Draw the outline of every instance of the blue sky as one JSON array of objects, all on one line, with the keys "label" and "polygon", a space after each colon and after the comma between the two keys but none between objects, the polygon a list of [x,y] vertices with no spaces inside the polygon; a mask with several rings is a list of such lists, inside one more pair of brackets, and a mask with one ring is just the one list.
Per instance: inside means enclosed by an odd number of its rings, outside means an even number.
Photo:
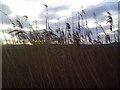
[{"label": "blue sky", "polygon": [[[81,6],[83,6],[83,8],[86,12],[87,17],[88,21],[88,25],[91,30],[95,33],[95,22],[93,17],[93,13],[96,13],[98,21],[101,25],[105,28],[106,32],[112,35],[114,33],[110,31],[108,25],[107,26],[106,21],[108,14],[106,13],[107,11],[111,12],[114,22],[114,30],[117,30],[118,14],[118,7],[117,2],[120,0],[114,0],[114,3],[113,0],[83,0],[85,1],[81,0],[1,0],[0,3],[0,10],[2,10],[6,13],[8,14],[9,18],[10,18],[14,21],[16,18],[16,16],[20,18],[21,20],[21,21],[26,29],[27,31],[27,28],[28,22],[32,22],[37,19],[40,30],[45,28],[45,8],[43,4],[47,4],[48,5],[49,13],[49,21],[52,29],[53,28],[54,30],[55,26],[56,28],[55,23],[58,23],[58,19],[56,18],[59,18],[61,22],[61,27],[63,27],[65,26],[65,22],[68,20],[70,24],[71,22],[72,11],[73,12],[77,12],[82,10]],[[6,16],[4,16],[1,12],[0,14],[2,18],[0,21],[0,28],[1,30],[6,29],[6,31],[11,28],[12,24],[10,27],[9,21]],[[29,21],[26,22],[26,24],[22,18],[23,15],[27,15],[29,17]],[[103,33],[100,31],[98,32],[102,35]],[[3,38],[3,36],[2,34],[0,38]],[[4,24],[1,24],[2,23]]]}]

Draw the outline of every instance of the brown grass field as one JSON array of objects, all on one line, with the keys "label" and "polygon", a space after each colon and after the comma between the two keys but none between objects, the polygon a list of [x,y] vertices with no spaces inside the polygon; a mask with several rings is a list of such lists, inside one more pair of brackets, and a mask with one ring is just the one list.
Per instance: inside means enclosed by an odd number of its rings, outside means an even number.
[{"label": "brown grass field", "polygon": [[3,65],[3,88],[120,88],[119,84],[120,84],[119,80],[120,76],[119,69],[119,64],[120,57],[119,59],[120,52],[119,54],[120,48],[120,44],[102,45],[82,45],[78,46],[74,45],[48,45],[44,44],[46,45],[38,45],[34,46],[24,45],[4,45],[3,48],[3,61],[2,59]]}]

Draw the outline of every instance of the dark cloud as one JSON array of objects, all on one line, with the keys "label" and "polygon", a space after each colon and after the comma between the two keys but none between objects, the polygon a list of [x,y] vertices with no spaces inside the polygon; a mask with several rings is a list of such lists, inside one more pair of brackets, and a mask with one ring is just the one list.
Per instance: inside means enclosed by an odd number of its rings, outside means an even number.
[{"label": "dark cloud", "polygon": [[[108,15],[107,12],[109,11],[110,12],[111,11],[116,11],[117,13],[118,9],[118,3],[116,2],[102,2],[104,3],[100,3],[97,5],[90,6],[86,8],[85,9],[86,14],[87,18],[88,19],[95,19],[93,17],[93,13],[96,13],[97,17],[99,23],[105,21],[106,20]],[[55,11],[56,13],[58,9],[58,11],[61,10],[67,9],[66,10],[70,8],[66,6],[64,7],[65,6],[62,7],[61,5],[61,9],[58,5],[58,7],[55,7],[50,9],[51,11],[52,12],[53,12],[50,17],[52,16],[53,18],[52,19],[60,16],[57,15],[57,17]],[[69,20],[70,21],[72,21],[71,18],[67,17]],[[114,14],[111,12],[112,16]],[[67,20],[62,21],[64,22]],[[106,14],[102,14],[105,13],[106,12]],[[75,18],[76,20],[76,17]]]},{"label": "dark cloud", "polygon": [[[93,13],[96,13],[97,17],[97,21],[100,23],[104,21],[106,21],[108,14],[107,15],[108,10],[110,12],[111,11],[115,11],[117,12],[118,8],[118,3],[116,2],[105,2],[101,3],[95,6],[94,4],[94,6],[90,6],[85,9],[86,15],[87,15],[87,19],[88,19],[92,20],[90,19],[94,20],[93,15]],[[64,21],[61,21],[61,26],[65,26],[65,24],[66,20],[62,20]],[[72,26],[71,20],[72,22],[72,18],[70,17],[71,18],[67,17],[69,20],[69,22]],[[109,27],[107,24],[104,28],[105,30],[109,28]],[[95,29],[96,28],[91,28],[94,33]],[[51,27],[55,24],[54,23],[50,25],[52,26]],[[111,12],[112,16],[114,14]],[[57,15],[54,16],[53,17],[53,18],[57,17],[55,16]],[[76,21],[76,17],[74,17],[75,19]],[[56,7],[55,12],[57,9]],[[106,12],[106,14],[102,14],[105,13]],[[52,14],[54,15],[54,13]]]},{"label": "dark cloud", "polygon": [[[101,19],[98,19],[101,21],[105,19],[108,14],[106,12],[106,15],[103,15],[104,12],[113,11],[118,11],[118,3],[116,2],[105,2],[101,3],[95,6],[90,6],[85,9],[86,15],[87,13],[87,18],[92,18],[93,17],[93,13],[96,13],[97,17]],[[100,18],[101,17],[103,18]]]},{"label": "dark cloud", "polygon": [[[59,6],[53,7],[51,6],[48,8],[49,12],[49,20],[52,20],[58,18],[59,16],[57,13],[57,12],[65,10],[68,10],[70,5],[62,5],[64,6]],[[39,18],[44,18],[46,14],[46,11],[45,8],[39,16]]]},{"label": "dark cloud", "polygon": [[[86,16],[87,14],[87,19],[94,20],[93,15],[93,13],[96,13],[98,22],[100,23],[104,21],[106,21],[108,15],[107,12],[110,11],[117,11],[118,9],[118,3],[116,2],[102,2],[104,3],[100,3],[97,5],[90,6],[86,8],[85,7]],[[49,10],[49,19],[51,20],[56,19],[56,21],[58,17],[62,17],[60,16],[56,13],[62,10],[68,10],[70,5],[68,6],[64,6],[50,7]],[[65,28],[63,27],[65,27],[65,22],[68,20],[65,20],[61,21],[61,27]],[[51,28],[55,29],[56,28],[55,23],[50,23]],[[68,18],[70,25],[72,25],[72,24],[71,21],[72,23],[72,18],[70,17],[65,17]],[[42,14],[43,17],[40,18],[45,18],[45,9]],[[106,30],[110,27],[107,25],[104,27],[102,27]],[[95,33],[95,28],[90,28],[93,32],[94,35]],[[76,17],[74,17],[75,19],[76,21]],[[106,12],[106,14],[102,14],[105,13]],[[102,30],[99,31],[102,32]],[[113,15],[112,12],[111,14]],[[75,27],[77,27],[76,25]],[[72,29],[72,26],[71,27]]]}]

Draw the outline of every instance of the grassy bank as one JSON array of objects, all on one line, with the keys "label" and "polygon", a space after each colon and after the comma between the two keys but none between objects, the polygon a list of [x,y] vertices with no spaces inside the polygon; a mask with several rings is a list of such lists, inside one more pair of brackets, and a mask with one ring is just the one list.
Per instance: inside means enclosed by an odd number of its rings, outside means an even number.
[{"label": "grassy bank", "polygon": [[111,87],[119,87],[119,77],[118,73],[119,69],[118,67],[119,53],[119,48],[120,50],[119,44],[115,45],[96,45],[92,46],[84,45],[80,46],[72,45],[38,45],[34,46],[24,45],[7,45],[3,46],[3,88],[54,88],[74,88],[78,87],[85,88],[100,87],[98,88]]}]

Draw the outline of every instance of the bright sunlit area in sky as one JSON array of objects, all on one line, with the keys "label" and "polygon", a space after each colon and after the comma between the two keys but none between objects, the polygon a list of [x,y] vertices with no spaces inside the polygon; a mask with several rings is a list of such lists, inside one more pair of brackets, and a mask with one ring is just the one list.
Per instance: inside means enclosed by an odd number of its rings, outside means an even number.
[{"label": "bright sunlit area in sky", "polygon": [[[9,17],[10,18],[14,21],[15,18],[16,20],[16,16],[19,17],[21,17],[25,15],[28,16],[28,22],[32,22],[36,20],[38,21],[38,27],[39,25],[40,29],[44,29],[45,27],[45,13],[46,7],[43,5],[47,5],[48,6],[48,10],[49,20],[51,26],[54,30],[55,26],[54,26],[58,21],[58,17],[61,22],[61,27],[62,25],[64,28],[64,23],[62,23],[67,21],[71,23],[71,19],[73,11],[74,12],[80,12],[83,8],[86,12],[86,16],[88,20],[88,24],[89,28],[93,29],[94,31],[95,27],[95,21],[93,17],[93,13],[96,13],[96,15],[100,24],[104,24],[103,26],[108,30],[106,23],[107,14],[106,12],[110,11],[112,15],[114,20],[114,29],[117,29],[118,24],[117,21],[118,16],[117,7],[117,2],[120,0],[114,0],[114,3],[113,0],[0,0],[0,10],[4,11]],[[1,13],[0,14],[2,17],[0,24],[0,29],[3,30],[4,29],[8,30],[11,26],[7,23],[5,23],[10,21],[5,18],[8,18]],[[25,24],[25,27],[27,31],[27,23],[21,22]],[[1,35],[2,37],[3,39],[3,35]],[[110,33],[109,30],[108,33]],[[1,32],[0,34],[2,34]]]}]

